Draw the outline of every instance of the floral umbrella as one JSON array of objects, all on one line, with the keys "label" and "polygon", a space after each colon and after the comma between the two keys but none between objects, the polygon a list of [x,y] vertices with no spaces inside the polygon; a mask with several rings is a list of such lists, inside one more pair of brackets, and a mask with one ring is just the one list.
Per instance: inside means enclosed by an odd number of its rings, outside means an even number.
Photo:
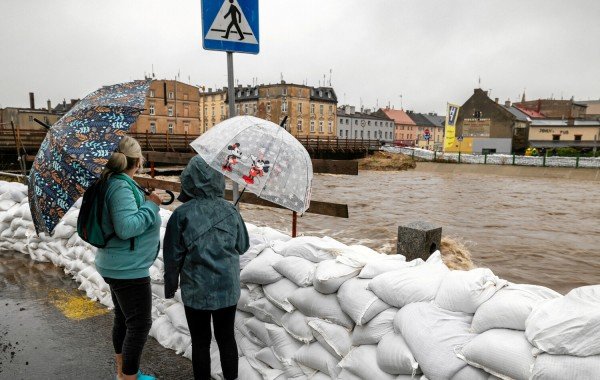
[{"label": "floral umbrella", "polygon": [[32,216],[37,233],[45,232],[50,234],[63,216],[84,192],[90,186],[98,179],[108,159],[144,108],[146,94],[149,88],[150,80],[143,80],[103,87],[90,94],[80,101],[56,123],[51,127],[38,151],[29,176],[29,202]]},{"label": "floral umbrella", "polygon": [[221,122],[195,140],[191,145],[208,164],[261,198],[272,202],[302,214],[309,208],[313,175],[312,163],[308,153],[302,144],[282,127],[269,121],[250,116],[237,116]]}]

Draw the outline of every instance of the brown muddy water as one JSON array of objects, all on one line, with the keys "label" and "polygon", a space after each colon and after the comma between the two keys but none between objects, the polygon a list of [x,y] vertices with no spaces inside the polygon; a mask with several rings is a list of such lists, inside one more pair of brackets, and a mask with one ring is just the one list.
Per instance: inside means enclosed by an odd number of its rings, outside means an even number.
[{"label": "brown muddy water", "polygon": [[[490,175],[428,173],[411,170],[399,172],[361,171],[358,176],[315,175],[312,199],[349,204],[350,218],[343,219],[307,214],[299,218],[298,232],[305,235],[330,236],[347,244],[362,244],[382,252],[394,253],[398,225],[418,220],[425,220],[442,226],[444,235],[460,239],[469,247],[476,265],[489,267],[498,275],[511,281],[544,285],[564,293],[575,287],[600,283],[600,198],[597,182],[536,178],[515,178]],[[246,221],[287,231],[291,231],[291,212],[243,205],[242,214]]]}]

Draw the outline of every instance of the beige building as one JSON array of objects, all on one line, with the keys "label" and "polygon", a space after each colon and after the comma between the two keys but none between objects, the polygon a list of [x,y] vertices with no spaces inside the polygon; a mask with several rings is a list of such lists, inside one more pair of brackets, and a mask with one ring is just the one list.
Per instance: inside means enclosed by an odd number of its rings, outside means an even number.
[{"label": "beige building", "polygon": [[153,80],[146,98],[145,109],[130,130],[131,132],[144,133],[154,133],[187,134],[196,135],[201,134],[200,123],[199,100],[199,88],[194,86],[177,81],[171,80]]},{"label": "beige building", "polygon": [[[278,84],[251,86],[239,86],[235,88],[236,114],[241,115],[250,115],[262,118],[280,124],[287,115],[286,129],[292,134],[298,137],[336,137],[336,118],[337,98],[333,89],[329,87],[312,87],[294,84],[288,84],[283,81]],[[210,89],[200,94],[200,101],[201,123],[204,131],[228,117],[228,111],[227,88],[214,90]]]},{"label": "beige building", "polygon": [[529,142],[532,147],[541,148],[555,148],[564,147],[587,148],[600,147],[600,121],[582,120],[572,120],[574,119],[562,120],[540,119],[538,120],[532,120],[529,130]]},{"label": "beige building", "polygon": [[10,107],[0,109],[0,124],[2,124],[4,129],[11,128],[8,124],[12,121],[16,127],[21,131],[35,130],[36,131],[44,131],[47,130],[33,119],[37,119],[51,126],[59,120],[79,99],[72,99],[70,103],[64,101],[57,106],[53,108],[49,99],[46,104],[47,108],[35,108],[34,92],[29,94],[30,104],[30,108]]}]

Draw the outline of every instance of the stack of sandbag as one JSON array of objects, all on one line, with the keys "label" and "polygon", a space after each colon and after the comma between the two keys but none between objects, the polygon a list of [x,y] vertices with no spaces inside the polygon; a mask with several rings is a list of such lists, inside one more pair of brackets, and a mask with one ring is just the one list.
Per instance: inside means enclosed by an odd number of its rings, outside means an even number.
[{"label": "stack of sandbag", "polygon": [[528,340],[535,348],[534,352],[536,356],[531,375],[531,379],[594,379],[600,377],[600,285],[582,287],[574,289],[564,296],[546,300],[535,305],[525,324],[525,334]]}]

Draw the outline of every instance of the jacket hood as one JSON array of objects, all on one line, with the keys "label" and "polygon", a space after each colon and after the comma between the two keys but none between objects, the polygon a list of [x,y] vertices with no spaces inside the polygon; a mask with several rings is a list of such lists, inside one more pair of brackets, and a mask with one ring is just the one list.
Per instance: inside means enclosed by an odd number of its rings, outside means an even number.
[{"label": "jacket hood", "polygon": [[223,175],[209,166],[200,156],[196,156],[191,159],[181,175],[180,179],[182,190],[182,194],[188,197],[180,197],[181,202],[192,198],[208,198],[223,197],[225,189],[225,180]]}]

